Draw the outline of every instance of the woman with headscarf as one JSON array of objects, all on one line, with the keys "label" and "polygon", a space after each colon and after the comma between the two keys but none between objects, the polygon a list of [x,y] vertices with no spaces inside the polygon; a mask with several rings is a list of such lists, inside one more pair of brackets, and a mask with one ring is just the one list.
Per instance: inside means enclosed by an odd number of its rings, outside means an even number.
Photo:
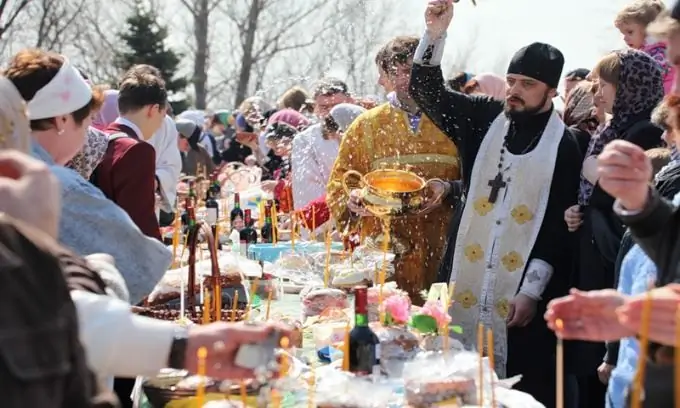
[{"label": "woman with headscarf", "polygon": [[[613,116],[603,130],[590,140],[583,166],[577,204],[569,208],[564,215],[570,231],[579,234],[578,269],[572,286],[582,290],[596,290],[614,287],[614,272],[624,228],[613,212],[614,199],[599,187],[596,160],[606,144],[617,139],[623,139],[638,145],[645,150],[660,146],[662,130],[650,122],[652,111],[664,96],[662,72],[658,64],[648,55],[638,50],[629,49],[611,53],[599,61],[592,73],[598,84],[597,97],[601,98],[605,112]],[[602,362],[605,350],[603,343],[578,342],[574,346],[579,356],[578,372],[581,402],[578,406],[599,406],[604,400],[605,388],[596,375],[596,371]]]},{"label": "woman with headscarf", "polygon": [[92,126],[99,130],[103,131],[118,118],[119,114],[118,107],[118,90],[106,90],[104,93],[104,100],[100,111],[95,114],[92,121]]},{"label": "woman with headscarf", "polygon": [[606,119],[603,104],[596,104],[595,97],[597,86],[593,83],[589,81],[583,80],[576,85],[567,96],[563,116],[563,120],[566,126],[570,127],[574,135],[577,139],[581,152],[585,155],[592,136],[597,130],[601,123],[603,125]]},{"label": "woman with headscarf", "polygon": [[192,121],[187,119],[180,119],[176,121],[176,127],[179,139],[179,149],[184,155],[184,159],[182,165],[182,172],[186,175],[193,176],[197,176],[197,169],[199,164],[205,167],[208,173],[212,173],[216,167],[209,152],[201,145],[198,142],[203,130]]},{"label": "woman with headscarf", "polygon": [[490,96],[492,98],[498,100],[505,100],[507,87],[505,79],[493,73],[484,73],[477,75],[467,82],[463,88],[463,93],[470,94],[478,94]]},{"label": "woman with headscarf", "polygon": [[108,135],[102,131],[90,125],[87,131],[85,142],[82,148],[65,166],[78,172],[84,179],[89,180],[92,173],[101,161],[108,147]]}]

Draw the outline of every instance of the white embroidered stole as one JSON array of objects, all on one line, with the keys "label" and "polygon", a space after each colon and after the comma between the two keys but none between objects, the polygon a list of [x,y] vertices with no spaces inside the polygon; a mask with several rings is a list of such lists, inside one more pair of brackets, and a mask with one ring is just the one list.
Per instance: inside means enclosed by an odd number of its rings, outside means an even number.
[{"label": "white embroidered stole", "polygon": [[515,156],[505,149],[502,171],[506,187],[499,190],[495,203],[489,202],[490,182],[497,176],[500,154],[510,123],[503,113],[496,118],[483,140],[473,168],[469,191],[456,240],[451,281],[455,283],[454,303],[450,311],[453,323],[463,328],[462,334],[456,336],[467,348],[476,348],[476,335],[479,322],[493,330],[496,371],[499,376],[504,377],[507,358],[507,338],[506,321],[509,311],[509,303],[517,293],[527,264],[545,214],[559,145],[564,132],[564,125],[557,113],[553,112],[536,147],[525,155]]}]

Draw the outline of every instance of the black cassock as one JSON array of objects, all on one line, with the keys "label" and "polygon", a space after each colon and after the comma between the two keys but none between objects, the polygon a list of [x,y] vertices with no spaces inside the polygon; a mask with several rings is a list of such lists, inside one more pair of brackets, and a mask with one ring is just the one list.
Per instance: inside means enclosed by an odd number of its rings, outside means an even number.
[{"label": "black cassock", "polygon": [[[548,301],[567,294],[573,270],[572,256],[575,243],[574,236],[568,232],[564,217],[565,209],[576,203],[582,159],[582,155],[576,140],[569,130],[565,130],[559,147],[545,216],[530,257],[544,260],[554,268],[553,275],[538,304],[536,314],[532,321],[525,327],[508,329],[508,345],[507,376],[522,374],[523,378],[516,388],[532,395],[547,407],[555,406],[555,336],[547,327],[543,317]],[[471,174],[481,143],[491,124],[503,110],[503,103],[484,96],[468,95],[445,89],[441,67],[423,65],[415,63],[412,70],[410,93],[419,107],[459,148],[463,180],[466,190],[470,182]],[[536,146],[551,115],[549,111],[529,117],[526,121],[512,121],[507,139],[507,149],[514,154],[528,153]],[[457,209],[449,231],[446,250],[441,264],[439,280],[448,282],[451,272],[456,237],[463,209],[462,203]]]}]

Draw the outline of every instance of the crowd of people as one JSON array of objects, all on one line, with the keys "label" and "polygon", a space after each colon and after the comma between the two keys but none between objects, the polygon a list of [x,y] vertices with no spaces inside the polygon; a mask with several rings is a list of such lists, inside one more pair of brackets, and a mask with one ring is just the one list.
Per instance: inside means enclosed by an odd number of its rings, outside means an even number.
[{"label": "crowd of people", "polygon": [[[633,0],[612,19],[628,47],[603,56],[592,69],[582,68],[563,74],[564,57],[556,47],[537,41],[515,52],[505,75],[459,73],[445,80],[441,66],[446,33],[455,13],[453,0],[431,0],[425,12],[426,30],[422,37],[398,36],[381,47],[374,60],[387,101],[381,104],[356,95],[338,78],[322,78],[308,91],[296,85],[273,103],[254,95],[232,110],[171,112],[163,77],[152,65],[135,65],[122,75],[115,90],[96,85],[64,56],[46,50],[24,49],[11,58],[0,78],[0,261],[2,277],[0,344],[0,374],[6,407],[84,407],[131,406],[129,377],[152,375],[165,366],[196,371],[196,349],[209,347],[208,375],[223,378],[250,378],[254,373],[234,365],[235,350],[242,344],[262,340],[273,330],[289,330],[279,324],[246,325],[221,322],[187,328],[133,314],[130,307],[144,300],[171,264],[171,253],[162,241],[160,228],[174,222],[180,177],[212,173],[234,163],[261,169],[261,188],[274,196],[282,213],[295,212],[338,239],[358,232],[369,239],[382,236],[385,225],[367,210],[360,187],[347,189],[344,175],[350,170],[364,174],[380,168],[404,168],[427,180],[427,198],[417,214],[391,219],[389,233],[405,246],[395,260],[395,280],[418,304],[422,291],[437,281],[455,284],[452,320],[464,330],[451,334],[468,347],[475,347],[478,324],[493,329],[495,370],[500,377],[523,375],[517,386],[548,407],[615,408],[638,405],[631,398],[643,398],[643,407],[671,407],[674,403],[674,356],[680,301],[678,219],[680,184],[680,3],[667,8],[658,0]],[[556,406],[556,337],[565,339],[564,402]],[[639,336],[652,340],[649,350],[640,350]],[[564,111],[556,111],[553,99],[563,98]]]}]

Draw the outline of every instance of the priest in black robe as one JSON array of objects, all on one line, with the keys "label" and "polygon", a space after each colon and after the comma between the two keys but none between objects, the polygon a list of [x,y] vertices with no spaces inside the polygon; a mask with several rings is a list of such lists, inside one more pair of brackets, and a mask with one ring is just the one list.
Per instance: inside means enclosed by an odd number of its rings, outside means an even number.
[{"label": "priest in black robe", "polygon": [[455,282],[454,303],[451,310],[453,323],[463,326],[463,335],[455,335],[467,346],[475,347],[478,324],[493,329],[495,336],[494,352],[497,372],[502,378],[522,374],[523,378],[516,388],[529,393],[549,408],[555,406],[555,337],[547,327],[542,317],[549,300],[567,293],[572,269],[571,255],[574,244],[563,218],[564,211],[576,200],[582,159],[576,139],[564,126],[552,103],[564,64],[562,53],[548,44],[534,43],[518,51],[509,65],[506,78],[508,85],[507,98],[503,103],[486,96],[464,94],[446,89],[440,65],[446,32],[453,15],[453,6],[450,0],[431,2],[426,13],[427,29],[415,56],[409,90],[417,104],[458,147],[460,153],[465,202],[459,206],[449,234],[447,247],[440,271],[440,281]]}]

